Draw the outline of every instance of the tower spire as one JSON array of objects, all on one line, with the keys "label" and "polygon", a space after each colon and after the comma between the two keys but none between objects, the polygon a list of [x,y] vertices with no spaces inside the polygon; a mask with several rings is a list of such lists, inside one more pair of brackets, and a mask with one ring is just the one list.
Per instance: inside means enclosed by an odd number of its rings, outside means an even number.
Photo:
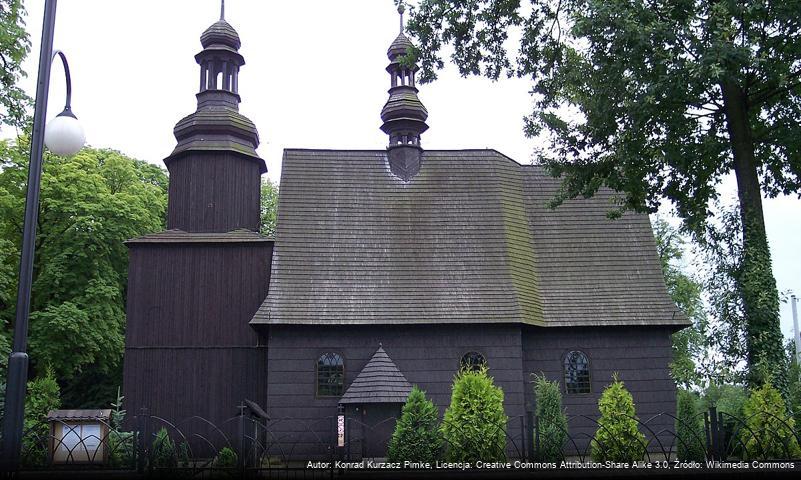
[{"label": "tower spire", "polygon": [[398,11],[400,19],[400,34],[404,33],[404,26],[403,15],[405,11],[405,7],[403,3],[399,2],[397,11]]},{"label": "tower spire", "polygon": [[224,20],[225,4],[225,0],[221,0],[221,5],[220,20]]},{"label": "tower spire", "polygon": [[401,58],[406,56],[413,45],[403,31],[403,18],[404,6],[402,2],[398,6],[401,31],[390,47],[387,54],[390,62],[386,69],[391,78],[391,86],[388,92],[390,96],[382,110],[381,115],[383,122],[381,129],[390,136],[387,148],[387,154],[390,170],[396,175],[408,181],[417,174],[420,169],[422,159],[421,134],[428,129],[426,122],[428,112],[417,96],[418,90],[415,85],[415,76],[418,69],[417,64],[401,63]]}]

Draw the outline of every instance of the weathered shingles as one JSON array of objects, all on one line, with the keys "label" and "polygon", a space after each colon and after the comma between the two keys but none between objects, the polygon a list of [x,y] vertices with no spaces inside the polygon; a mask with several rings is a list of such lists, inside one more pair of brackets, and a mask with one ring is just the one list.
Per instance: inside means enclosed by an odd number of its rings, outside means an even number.
[{"label": "weathered shingles", "polygon": [[222,233],[215,232],[191,233],[178,229],[173,229],[145,235],[125,241],[126,244],[161,243],[232,243],[255,242],[273,242],[272,238],[266,237],[247,229],[239,229],[228,232]]},{"label": "weathered shingles", "polygon": [[380,345],[379,348],[353,381],[341,398],[339,403],[346,404],[381,403],[405,403],[412,387],[405,377]]},{"label": "weathered shingles", "polygon": [[646,216],[629,214],[614,222],[606,218],[611,193],[602,192],[591,200],[571,201],[553,211],[544,207],[559,185],[537,167],[522,166],[494,151],[426,151],[420,173],[407,184],[390,174],[383,151],[360,151],[286,150],[283,163],[276,239],[269,295],[251,323],[293,324],[492,323],[519,322],[536,325],[654,324],[684,323],[667,295],[655,255],[652,233]]}]

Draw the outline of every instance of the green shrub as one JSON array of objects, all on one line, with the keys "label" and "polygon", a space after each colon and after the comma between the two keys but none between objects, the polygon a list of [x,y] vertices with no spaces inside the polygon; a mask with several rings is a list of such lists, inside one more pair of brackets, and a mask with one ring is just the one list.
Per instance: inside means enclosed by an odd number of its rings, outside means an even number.
[{"label": "green shrub", "polygon": [[53,370],[50,366],[46,366],[43,372],[33,380],[27,383],[27,394],[25,404],[24,427],[24,434],[22,446],[21,459],[23,465],[31,467],[36,466],[42,466],[46,463],[47,457],[48,440],[50,435],[50,430],[46,419],[48,412],[60,408],[60,389]]},{"label": "green shrub", "polygon": [[677,393],[677,409],[676,432],[677,438],[676,442],[678,459],[684,461],[692,461],[703,462],[705,459],[705,433],[703,427],[703,418],[699,413],[698,407],[699,399],[694,393],[680,388]]},{"label": "green shrub", "polygon": [[534,393],[536,401],[535,413],[538,420],[537,425],[539,437],[539,449],[536,456],[539,461],[559,461],[564,458],[563,447],[567,437],[567,418],[562,407],[562,396],[559,383],[555,381],[551,382],[543,374],[536,377],[534,384]]},{"label": "green shrub", "polygon": [[447,460],[456,462],[495,461],[505,460],[506,430],[507,417],[503,408],[504,393],[500,387],[494,385],[493,379],[488,376],[486,366],[473,370],[463,369],[455,376],[452,391],[451,403],[446,411],[441,429],[447,445]]},{"label": "green shrub", "polygon": [[177,466],[177,456],[174,442],[170,438],[166,428],[162,427],[157,433],[152,445],[152,456],[153,466],[157,468],[173,468]]},{"label": "green shrub", "polygon": [[133,468],[134,460],[134,436],[133,432],[122,432],[115,430],[111,430],[108,435],[109,457],[110,466],[117,468],[126,467]]},{"label": "green shrub", "polygon": [[801,450],[794,434],[795,422],[792,416],[787,413],[786,405],[779,392],[769,383],[765,383],[760,388],[752,390],[744,406],[745,421],[748,428],[741,429],[740,438],[745,446],[746,454],[749,458],[797,459],[801,454]]},{"label": "green shrub", "polygon": [[427,399],[424,391],[414,386],[402,410],[401,416],[397,423],[388,448],[388,459],[392,462],[401,462],[405,461],[434,463],[439,457],[442,447],[442,436],[438,423],[438,410],[431,400]]},{"label": "green shrub", "polygon": [[219,468],[223,468],[228,469],[237,467],[238,460],[238,456],[230,447],[225,447],[219,451],[214,460],[214,467]]},{"label": "green shrub", "polygon": [[638,429],[638,425],[633,398],[615,373],[612,383],[605,388],[598,403],[600,413],[599,426],[591,443],[591,449],[592,459],[596,461],[632,462],[641,460],[645,452],[645,439],[643,435]]}]

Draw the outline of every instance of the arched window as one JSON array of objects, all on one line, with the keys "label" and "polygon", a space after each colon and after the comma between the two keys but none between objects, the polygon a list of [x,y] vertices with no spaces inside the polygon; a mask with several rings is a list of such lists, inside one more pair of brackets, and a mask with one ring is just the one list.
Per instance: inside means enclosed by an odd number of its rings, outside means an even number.
[{"label": "arched window", "polygon": [[344,388],[344,362],[342,357],[336,353],[325,353],[317,359],[317,396],[321,397],[338,396],[342,395]]},{"label": "arched window", "polygon": [[473,351],[467,353],[461,358],[460,363],[460,367],[464,369],[473,370],[477,370],[483,366],[486,367],[487,363],[485,357],[480,353]]},{"label": "arched window", "polygon": [[564,363],[565,388],[567,394],[581,394],[590,393],[590,367],[588,358],[582,351],[571,351],[565,356]]}]

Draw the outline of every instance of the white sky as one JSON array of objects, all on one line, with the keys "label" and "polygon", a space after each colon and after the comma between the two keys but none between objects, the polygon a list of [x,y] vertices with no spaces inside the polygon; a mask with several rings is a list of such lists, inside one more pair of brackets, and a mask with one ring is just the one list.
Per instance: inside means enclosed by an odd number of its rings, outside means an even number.
[{"label": "white sky", "polygon": [[[262,140],[258,151],[267,163],[270,180],[278,181],[283,148],[382,149],[388,140],[380,130],[380,111],[387,97],[386,49],[398,33],[398,17],[391,0],[315,0],[295,1],[227,0],[226,18],[240,34],[246,64],[240,74],[241,112],[256,123]],[[95,147],[109,147],[160,165],[174,147],[173,126],[181,118],[195,110],[199,71],[193,57],[201,49],[199,35],[219,17],[219,0],[61,0],[56,20],[55,47],[64,51],[70,63],[73,82],[73,110],[85,128],[88,143]],[[522,163],[529,163],[534,144],[522,134],[522,118],[532,110],[527,81],[516,79],[493,82],[477,78],[464,79],[450,66],[434,84],[421,85],[420,97],[429,112],[429,129],[422,137],[425,149],[494,148]],[[801,199],[786,197],[765,201],[765,216],[779,291],[801,291]],[[33,48],[24,68],[30,76],[22,83],[30,95],[34,95],[44,1],[25,0]],[[59,61],[52,72],[48,119],[63,109],[64,81]],[[782,330],[790,337],[792,318],[789,303],[782,305]],[[4,127],[3,138],[15,135]]]}]

